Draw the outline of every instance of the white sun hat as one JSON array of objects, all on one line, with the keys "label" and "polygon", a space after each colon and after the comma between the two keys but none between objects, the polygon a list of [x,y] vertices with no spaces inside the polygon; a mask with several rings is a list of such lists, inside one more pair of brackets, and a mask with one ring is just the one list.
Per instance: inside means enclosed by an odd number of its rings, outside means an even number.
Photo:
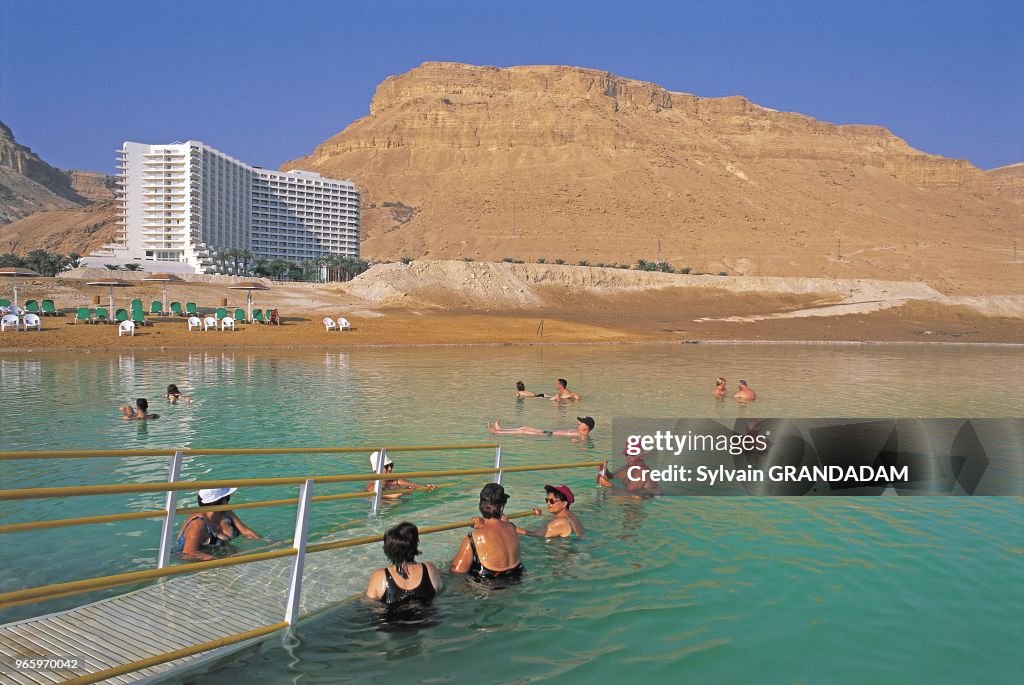
[{"label": "white sun hat", "polygon": [[203,489],[198,492],[199,499],[202,504],[210,504],[230,495],[238,490],[235,488],[216,488],[214,489]]},{"label": "white sun hat", "polygon": [[[377,466],[380,455],[380,451],[375,451],[369,457],[371,469],[376,472],[378,467]],[[387,466],[393,464],[392,460],[389,456],[385,455],[383,466]]]}]

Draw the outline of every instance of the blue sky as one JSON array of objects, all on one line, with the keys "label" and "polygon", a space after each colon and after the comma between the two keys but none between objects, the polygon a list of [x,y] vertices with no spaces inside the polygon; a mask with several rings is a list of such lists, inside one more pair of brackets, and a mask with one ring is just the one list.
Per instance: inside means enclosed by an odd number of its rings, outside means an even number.
[{"label": "blue sky", "polygon": [[0,0],[0,119],[12,128],[18,140],[58,167],[113,172],[114,152],[124,139],[154,143],[195,138],[253,165],[275,167],[310,150],[366,113],[377,83],[426,61],[455,61],[485,65],[560,64],[600,69],[702,96],[744,95],[758,104],[834,122],[883,125],[925,152],[966,159],[984,169],[1024,161],[1024,2],[973,0],[802,1],[790,0],[678,2],[542,1],[337,2],[306,0],[275,1]]}]

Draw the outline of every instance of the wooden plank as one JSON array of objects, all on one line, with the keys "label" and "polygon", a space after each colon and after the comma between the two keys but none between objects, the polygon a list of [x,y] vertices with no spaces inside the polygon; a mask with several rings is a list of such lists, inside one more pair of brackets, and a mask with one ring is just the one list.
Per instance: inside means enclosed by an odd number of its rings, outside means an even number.
[{"label": "wooden plank", "polygon": [[[93,672],[101,670],[107,667],[102,655],[97,656],[98,652],[103,653],[104,645],[99,642],[85,640],[78,630],[69,635],[63,628],[49,622],[32,627],[39,632],[45,631],[48,637],[42,638],[31,632],[23,632],[22,637],[40,642],[44,642],[75,656],[81,660],[81,664],[84,672]],[[76,674],[81,675],[82,671]]]},{"label": "wooden plank", "polygon": [[[53,655],[45,650],[46,648],[34,644],[20,635],[9,635],[4,636],[5,641],[11,649],[15,650],[20,653],[22,658],[48,658]],[[56,683],[63,680],[52,672],[40,670],[33,670],[32,672],[24,671],[23,673],[30,676],[33,682],[42,683]]]},{"label": "wooden plank", "polygon": [[7,682],[17,685],[39,685],[51,682],[31,671],[15,670],[16,660],[27,657],[19,649],[15,649],[12,642],[4,638],[3,631],[0,631],[0,659],[4,664],[4,669],[0,671],[0,681]]}]

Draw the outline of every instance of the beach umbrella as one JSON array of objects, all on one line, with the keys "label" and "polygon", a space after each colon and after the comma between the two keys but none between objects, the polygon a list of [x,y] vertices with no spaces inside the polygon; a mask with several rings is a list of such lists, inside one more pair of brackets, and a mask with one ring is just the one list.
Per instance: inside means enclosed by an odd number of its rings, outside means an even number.
[{"label": "beach umbrella", "polygon": [[114,287],[126,287],[130,285],[129,283],[115,279],[102,279],[97,281],[88,282],[87,285],[92,286],[98,286],[109,287],[109,301],[108,320],[113,321],[115,312],[114,306],[113,291]]},{"label": "beach umbrella", "polygon": [[252,315],[253,297],[252,292],[255,290],[268,290],[269,288],[261,283],[253,281],[243,282],[229,286],[230,289],[247,290],[247,320],[250,324],[252,321]]},{"label": "beach umbrella", "polygon": [[163,294],[161,314],[166,315],[168,310],[167,307],[166,288],[168,282],[180,282],[183,280],[173,274],[165,273],[156,273],[142,279],[143,281],[152,282],[163,282]]},{"label": "beach umbrella", "polygon": [[0,276],[12,277],[13,295],[12,305],[18,306],[17,276],[25,277],[30,276],[40,276],[40,274],[30,269],[19,267],[10,266],[0,268]]}]

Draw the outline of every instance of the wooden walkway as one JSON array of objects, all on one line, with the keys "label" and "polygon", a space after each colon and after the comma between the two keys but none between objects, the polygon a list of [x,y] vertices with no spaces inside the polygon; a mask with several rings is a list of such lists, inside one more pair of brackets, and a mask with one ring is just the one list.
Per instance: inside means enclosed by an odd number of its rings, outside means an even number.
[{"label": "wooden walkway", "polygon": [[[0,626],[0,683],[27,684],[56,683],[204,642],[278,623],[283,620],[292,558],[257,562],[169,578],[140,589],[69,610]],[[378,543],[306,556],[300,617],[307,617],[364,592],[370,569],[380,567],[385,561]],[[102,681],[108,683],[131,683],[164,677],[177,670],[194,669],[266,638],[246,641]],[[420,546],[427,558],[440,558],[454,551],[460,531],[448,531],[422,538]],[[79,659],[79,670],[11,670],[15,659]],[[378,521],[345,531],[345,538],[383,532],[384,525],[392,525],[398,521]],[[416,518],[445,521],[436,510],[427,517],[421,510]],[[447,511],[448,521],[456,513]]]}]

